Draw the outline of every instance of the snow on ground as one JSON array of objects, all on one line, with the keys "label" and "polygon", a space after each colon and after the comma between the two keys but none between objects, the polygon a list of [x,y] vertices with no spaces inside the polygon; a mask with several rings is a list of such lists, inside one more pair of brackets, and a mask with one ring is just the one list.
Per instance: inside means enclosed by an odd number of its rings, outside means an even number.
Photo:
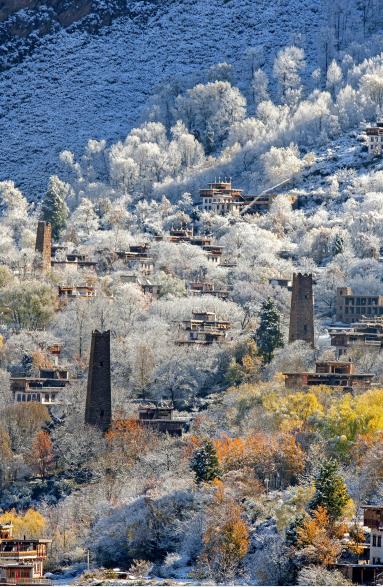
[{"label": "snow on ground", "polygon": [[158,13],[144,26],[125,17],[116,21],[98,35],[61,31],[52,37],[47,37],[39,48],[25,61],[0,75],[0,180],[12,179],[25,190],[27,196],[32,199],[39,198],[46,187],[47,177],[59,170],[57,158],[60,151],[67,148],[79,154],[89,138],[104,138],[111,141],[125,136],[130,128],[138,122],[143,107],[160,82],[175,75],[191,74],[218,62],[227,61],[236,65],[242,79],[244,75],[246,47],[260,45],[264,47],[266,59],[270,64],[277,49],[302,37],[302,42],[312,63],[316,62],[315,36],[322,22],[323,2],[319,3],[312,0],[278,0],[271,3],[265,0],[181,0],[171,5],[160,8]]}]

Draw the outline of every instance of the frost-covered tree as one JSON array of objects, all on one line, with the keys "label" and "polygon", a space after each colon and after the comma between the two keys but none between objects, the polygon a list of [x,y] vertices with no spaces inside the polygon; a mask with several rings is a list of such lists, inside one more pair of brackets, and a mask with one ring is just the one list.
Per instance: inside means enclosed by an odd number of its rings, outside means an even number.
[{"label": "frost-covered tree", "polygon": [[342,585],[348,585],[349,581],[339,571],[333,570],[329,570],[319,565],[309,565],[311,566],[304,567],[299,571],[298,578],[298,585],[310,586],[331,585],[335,586]]},{"label": "frost-covered tree", "polygon": [[228,82],[231,84],[233,83],[233,65],[224,62],[213,65],[209,68],[208,75],[208,81],[211,82],[221,81]]},{"label": "frost-covered tree", "polygon": [[305,68],[305,57],[304,50],[295,46],[291,46],[280,50],[278,53],[273,66],[273,73],[278,82],[282,98],[287,102],[289,101],[289,94],[295,91],[301,92],[301,74]]},{"label": "frost-covered tree", "polygon": [[227,136],[231,126],[244,118],[246,110],[246,101],[237,88],[231,86],[229,82],[218,81],[205,84],[199,84],[177,98],[177,108],[180,116],[188,128],[204,146],[208,154],[218,147]]},{"label": "frost-covered tree", "polygon": [[73,228],[80,238],[85,238],[97,231],[99,223],[97,215],[94,208],[94,204],[87,198],[83,198],[79,205],[71,216],[70,220],[70,224]]},{"label": "frost-covered tree", "polygon": [[29,209],[28,202],[22,193],[15,185],[13,181],[4,181],[0,183],[0,221],[4,229],[8,227],[16,244],[20,245],[24,230],[28,227],[29,215],[28,216]]},{"label": "frost-covered tree", "polygon": [[299,156],[299,148],[295,145],[292,144],[288,147],[272,147],[268,152],[261,156],[261,161],[263,165],[265,174],[269,184],[272,185],[279,183],[294,176],[302,170],[304,166],[304,161]]},{"label": "frost-covered tree", "polygon": [[337,92],[339,88],[340,83],[342,79],[342,71],[340,67],[334,59],[330,64],[327,71],[326,87],[327,87],[334,97]]},{"label": "frost-covered tree", "polygon": [[261,102],[269,99],[268,88],[269,81],[266,73],[261,69],[257,69],[254,73],[252,78],[251,85],[253,100],[255,107],[256,108]]},{"label": "frost-covered tree", "polygon": [[365,74],[360,81],[360,90],[363,96],[370,99],[372,103],[382,110],[383,104],[383,78],[380,72]]}]

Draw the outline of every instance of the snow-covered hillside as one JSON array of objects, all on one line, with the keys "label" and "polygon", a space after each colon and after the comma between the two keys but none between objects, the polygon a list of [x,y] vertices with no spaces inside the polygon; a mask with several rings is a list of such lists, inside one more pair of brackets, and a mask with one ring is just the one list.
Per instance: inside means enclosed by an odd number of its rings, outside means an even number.
[{"label": "snow-covered hillside", "polygon": [[215,63],[226,61],[235,64],[239,87],[246,77],[246,67],[250,68],[245,49],[256,46],[263,47],[267,63],[271,63],[277,49],[293,42],[302,44],[312,68],[320,61],[323,48],[318,36],[326,21],[326,1],[308,0],[279,0],[275,2],[264,0],[183,0],[176,3],[159,5],[157,14],[150,16],[145,26],[126,17],[119,19],[96,35],[78,31],[70,33],[64,30],[44,39],[41,45],[25,61],[0,75],[0,104],[1,122],[0,145],[0,179],[12,179],[25,190],[29,198],[38,198],[46,187],[47,177],[58,170],[58,153],[67,148],[77,153],[81,151],[89,138],[104,138],[109,141],[125,136],[133,124],[138,122],[142,109],[160,82],[175,76],[197,74]]}]

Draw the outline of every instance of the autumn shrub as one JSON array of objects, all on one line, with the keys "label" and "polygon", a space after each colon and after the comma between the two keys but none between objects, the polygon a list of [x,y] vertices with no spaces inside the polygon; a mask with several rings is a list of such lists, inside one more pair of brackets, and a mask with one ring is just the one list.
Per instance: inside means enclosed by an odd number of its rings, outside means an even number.
[{"label": "autumn shrub", "polygon": [[341,552],[342,548],[339,534],[331,521],[327,511],[323,506],[319,506],[312,512],[311,516],[307,516],[301,527],[297,527],[297,546],[300,551],[300,557],[304,559],[305,564],[314,564],[329,565],[335,563]]},{"label": "autumn shrub", "polygon": [[293,436],[289,434],[280,433],[276,435],[257,433],[239,438],[231,438],[225,435],[214,441],[220,466],[225,473],[231,471],[246,467],[254,472],[255,478],[262,482],[268,479],[268,483],[285,486],[295,482],[304,469],[305,458],[303,450],[299,446]]},{"label": "autumn shrub", "polygon": [[216,495],[206,514],[207,524],[203,537],[203,548],[197,562],[196,573],[201,577],[209,578],[219,582],[231,581],[241,573],[242,562],[249,549],[249,530],[245,521],[240,507],[234,500],[225,497],[223,485],[218,483]]}]

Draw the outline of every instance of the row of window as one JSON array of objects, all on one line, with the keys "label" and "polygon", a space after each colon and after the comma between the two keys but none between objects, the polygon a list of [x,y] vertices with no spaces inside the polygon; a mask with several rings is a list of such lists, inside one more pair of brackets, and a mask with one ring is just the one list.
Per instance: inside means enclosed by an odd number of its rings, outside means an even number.
[{"label": "row of window", "polygon": [[377,535],[373,534],[372,537],[372,546],[381,547],[382,545],[382,537],[381,535]]},{"label": "row of window", "polygon": [[57,394],[51,394],[47,393],[41,394],[37,393],[29,394],[18,393],[16,396],[16,401],[19,402],[31,402],[35,401],[43,403],[51,403],[55,401],[56,395]]},{"label": "row of window", "polygon": [[360,307],[345,307],[344,311],[346,315],[359,314],[357,315],[364,314],[375,314],[375,315],[379,314],[383,315],[383,307],[362,307],[358,306]]},{"label": "row of window", "polygon": [[378,305],[379,301],[379,297],[358,297],[356,298],[346,298],[345,301],[345,305]]},{"label": "row of window", "polygon": [[212,210],[220,211],[219,210],[225,211],[229,211],[231,209],[239,209],[239,207],[238,205],[226,204],[218,204],[214,205],[206,205],[205,204],[204,209],[209,211]]}]

